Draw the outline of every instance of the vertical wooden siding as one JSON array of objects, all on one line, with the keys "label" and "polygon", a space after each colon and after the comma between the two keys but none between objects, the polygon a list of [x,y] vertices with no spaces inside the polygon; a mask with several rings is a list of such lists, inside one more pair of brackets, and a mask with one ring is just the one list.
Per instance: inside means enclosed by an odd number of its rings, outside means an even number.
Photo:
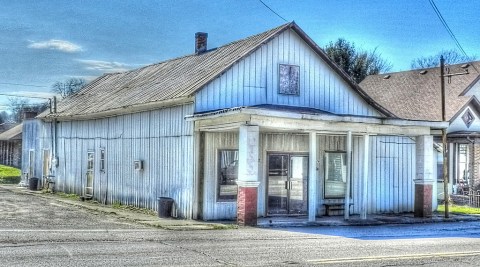
[{"label": "vertical wooden siding", "polygon": [[[263,104],[286,105],[314,108],[338,114],[350,114],[371,116],[380,114],[370,106],[350,88],[348,84],[337,74],[293,31],[286,31],[281,34],[232,67],[219,77],[207,85],[196,94],[196,102],[195,111],[199,112],[241,106],[249,106]],[[278,64],[291,64],[300,66],[300,96],[278,94],[278,68]]]},{"label": "vertical wooden siding", "polygon": [[[415,140],[408,137],[382,136],[372,136],[370,143],[371,156],[369,161],[368,202],[368,213],[372,214],[379,213],[392,213],[411,212],[413,208],[414,187],[413,180],[415,176]],[[205,168],[204,175],[205,179],[204,190],[204,219],[208,220],[221,219],[233,219],[236,215],[236,202],[216,202],[217,164],[218,164],[217,153],[218,149],[238,149],[238,133],[206,133],[205,144]],[[270,133],[262,133],[260,140],[260,158],[258,208],[258,216],[266,216],[267,174],[267,156],[269,152],[299,153],[308,153],[308,135],[304,134]],[[324,199],[324,163],[325,151],[346,151],[346,136],[318,135],[317,140],[318,147],[317,198],[317,215],[321,216],[325,214],[324,203],[343,203],[343,199]],[[363,138],[356,135],[353,139],[352,194],[352,212],[358,214],[360,210],[361,187],[363,170]],[[343,214],[339,210],[336,214]]]},{"label": "vertical wooden siding", "polygon": [[[104,203],[118,203],[157,210],[157,197],[170,197],[175,200],[176,210],[176,216],[183,218],[192,218],[193,200],[193,164],[194,160],[193,137],[193,123],[184,121],[184,117],[193,113],[193,105],[187,105],[163,109],[94,120],[59,122],[58,139],[59,165],[57,173],[58,186],[60,190],[68,193],[83,194],[83,189],[85,182],[87,162],[87,151],[95,151],[94,182],[94,198]],[[105,173],[99,170],[100,149],[105,149],[106,160]],[[142,160],[144,169],[140,171],[134,170],[134,160]]]},{"label": "vertical wooden siding", "polygon": [[[386,136],[372,136],[370,140],[370,150],[368,190],[368,202],[367,213],[372,214],[409,212],[413,211],[414,197],[414,182],[416,166],[415,161],[416,156],[415,143],[415,139],[408,137]],[[360,198],[361,198],[360,185],[362,180],[363,166],[361,165],[363,161],[363,137],[354,137],[353,142],[353,189],[352,189],[354,204],[356,204],[353,209],[354,213],[360,213],[360,206],[356,203],[361,203]]]}]

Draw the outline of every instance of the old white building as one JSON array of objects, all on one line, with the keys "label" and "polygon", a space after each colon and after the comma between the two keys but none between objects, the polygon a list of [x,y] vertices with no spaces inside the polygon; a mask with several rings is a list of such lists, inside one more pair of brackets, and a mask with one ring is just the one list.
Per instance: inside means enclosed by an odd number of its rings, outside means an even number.
[{"label": "old white building", "polygon": [[[429,216],[432,210],[433,160],[432,129],[444,128],[446,123],[399,118],[373,100],[341,70],[326,57],[325,53],[293,22],[214,49],[207,49],[207,35],[199,32],[196,37],[196,53],[126,72],[102,75],[74,96],[60,102],[55,113],[43,113],[39,117],[37,148],[25,148],[40,165],[35,175],[55,174],[57,190],[92,197],[104,203],[119,203],[157,209],[157,197],[172,197],[175,203],[174,216],[207,220],[236,219],[241,224],[255,224],[257,217],[269,216],[304,215],[308,221],[327,214],[360,214],[363,218],[372,213],[394,213],[415,211],[417,216]],[[29,168],[27,159],[23,168]]]}]

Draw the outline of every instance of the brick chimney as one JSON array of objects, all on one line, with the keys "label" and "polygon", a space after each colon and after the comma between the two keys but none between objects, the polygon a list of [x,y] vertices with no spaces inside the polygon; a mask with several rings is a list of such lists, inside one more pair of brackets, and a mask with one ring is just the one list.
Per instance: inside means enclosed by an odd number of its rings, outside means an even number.
[{"label": "brick chimney", "polygon": [[195,52],[196,54],[200,54],[206,51],[207,49],[207,41],[208,33],[201,32],[197,32],[196,34],[195,32]]}]

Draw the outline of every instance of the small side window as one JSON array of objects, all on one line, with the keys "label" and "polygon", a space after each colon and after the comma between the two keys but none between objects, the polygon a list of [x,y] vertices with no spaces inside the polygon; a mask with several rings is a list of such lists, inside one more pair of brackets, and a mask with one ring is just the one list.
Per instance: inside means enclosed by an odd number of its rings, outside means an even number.
[{"label": "small side window", "polygon": [[105,159],[106,153],[105,155],[105,150],[106,149],[102,148],[100,150],[100,158],[99,167],[101,172],[105,172]]}]

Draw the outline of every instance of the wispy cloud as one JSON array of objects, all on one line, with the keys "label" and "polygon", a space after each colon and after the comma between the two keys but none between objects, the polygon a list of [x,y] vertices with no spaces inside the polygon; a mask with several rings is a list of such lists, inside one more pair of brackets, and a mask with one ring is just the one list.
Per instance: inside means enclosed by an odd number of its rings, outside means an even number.
[{"label": "wispy cloud", "polygon": [[126,71],[132,68],[133,67],[132,65],[118,62],[113,62],[97,60],[81,60],[79,59],[78,61],[83,64],[85,65],[85,69],[90,70],[96,70],[104,73],[121,72]]},{"label": "wispy cloud", "polygon": [[31,41],[31,43],[27,46],[30,48],[34,49],[38,49],[55,50],[67,53],[74,53],[82,51],[82,47],[78,45],[68,41],[55,39],[50,39],[52,40],[45,41],[41,41],[37,42]]}]

